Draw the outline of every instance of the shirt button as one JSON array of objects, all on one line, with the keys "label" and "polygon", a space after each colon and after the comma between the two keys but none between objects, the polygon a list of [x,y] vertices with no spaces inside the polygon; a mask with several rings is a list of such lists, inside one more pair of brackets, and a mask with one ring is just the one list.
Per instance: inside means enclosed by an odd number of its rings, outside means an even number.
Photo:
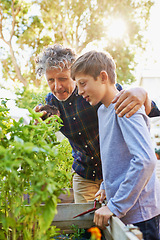
[{"label": "shirt button", "polygon": [[91,157],[91,159],[94,159],[94,157]]},{"label": "shirt button", "polygon": [[70,105],[72,105],[71,101],[69,104]]},{"label": "shirt button", "polygon": [[81,135],[81,132],[77,133],[80,135]]},{"label": "shirt button", "polygon": [[76,120],[75,116],[74,118],[73,116],[73,120]]},{"label": "shirt button", "polygon": [[95,176],[95,174],[92,175]]},{"label": "shirt button", "polygon": [[85,149],[86,148],[89,146],[85,145]]},{"label": "shirt button", "polygon": [[92,172],[95,173],[95,171]]},{"label": "shirt button", "polygon": [[97,166],[97,163],[94,165]]}]

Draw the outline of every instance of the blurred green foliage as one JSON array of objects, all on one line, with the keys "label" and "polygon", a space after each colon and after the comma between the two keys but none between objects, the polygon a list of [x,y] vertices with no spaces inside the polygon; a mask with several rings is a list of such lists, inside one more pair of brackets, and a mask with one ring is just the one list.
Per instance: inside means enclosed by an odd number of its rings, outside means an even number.
[{"label": "blurred green foliage", "polygon": [[48,91],[48,89],[44,87],[43,90],[43,91],[40,89],[35,88],[37,87],[32,87],[32,89],[28,88],[24,88],[22,92],[19,91],[19,89],[16,90],[17,98],[15,101],[17,106],[20,108],[27,108],[25,109],[31,108],[33,109],[36,105],[41,104],[45,104],[45,96],[47,95]]},{"label": "blurred green foliage", "polygon": [[[30,109],[29,108],[31,120],[28,125],[24,125],[22,117],[17,122],[9,116],[5,101],[1,102],[0,109],[0,185],[0,239],[2,239],[45,240],[49,239],[56,234],[57,231],[54,226],[50,226],[55,214],[59,195],[64,192],[64,188],[70,186],[71,180],[70,168],[71,164],[71,160],[69,156],[70,152],[70,148],[68,148],[67,142],[63,142],[61,147],[56,137],[56,133],[61,126],[61,119],[57,116],[49,118],[44,121],[42,121],[40,117],[42,113],[37,113]],[[64,148],[67,159],[62,156],[62,149]],[[36,118],[39,122],[36,126],[34,123]]]}]

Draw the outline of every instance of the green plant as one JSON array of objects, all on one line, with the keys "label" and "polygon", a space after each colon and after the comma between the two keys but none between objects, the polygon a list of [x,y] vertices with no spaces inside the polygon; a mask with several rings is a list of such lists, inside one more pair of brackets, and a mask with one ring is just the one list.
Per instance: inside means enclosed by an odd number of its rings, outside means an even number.
[{"label": "green plant", "polygon": [[83,236],[85,233],[85,229],[81,229],[76,225],[72,224],[70,227],[70,228],[72,232],[73,233],[65,234],[65,232],[62,236],[62,234],[58,236],[55,238],[53,239],[59,240],[57,239],[62,240],[62,239],[66,240],[64,239],[73,240],[83,240],[81,239],[85,240],[84,239],[86,240],[91,238],[86,238],[86,237],[84,238]]},{"label": "green plant", "polygon": [[[59,168],[58,151],[55,150],[59,143],[55,134],[59,129],[62,123],[60,117],[49,118],[44,121],[40,120],[41,113],[37,113],[30,109],[31,123],[25,126],[22,118],[17,122],[8,115],[8,108],[7,110],[4,100],[0,106],[0,179],[0,239],[25,240],[31,239],[36,240],[44,240],[49,239],[56,234],[56,229],[51,223],[57,210],[56,210],[58,199],[63,187],[63,181],[68,181],[67,173]],[[40,124],[34,125],[35,119],[38,119],[39,123]]]},{"label": "green plant", "polygon": [[81,239],[84,233],[85,233],[85,229],[81,229],[76,225],[72,224],[71,226],[71,230],[73,231],[72,235],[71,233],[69,237],[70,240],[75,239],[76,240]]},{"label": "green plant", "polygon": [[32,86],[32,89],[31,86],[26,88],[24,86],[23,91],[17,88],[16,91],[17,99],[15,101],[17,106],[21,108],[33,108],[40,103],[44,104],[45,103],[44,99],[48,92],[48,88],[44,85],[43,86],[43,90],[39,88],[39,89],[36,88]]},{"label": "green plant", "polygon": [[73,158],[71,152],[72,154],[72,149],[70,144],[67,138],[64,138],[56,148],[57,154],[58,167],[59,171],[63,171],[67,173],[68,179],[67,183],[63,178],[63,188],[72,188],[72,175],[71,170],[73,162]]}]

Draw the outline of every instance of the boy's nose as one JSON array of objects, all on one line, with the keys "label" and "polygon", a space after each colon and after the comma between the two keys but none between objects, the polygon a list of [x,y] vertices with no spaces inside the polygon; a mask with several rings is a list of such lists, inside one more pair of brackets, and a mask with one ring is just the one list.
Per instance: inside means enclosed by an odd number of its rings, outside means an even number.
[{"label": "boy's nose", "polygon": [[78,94],[81,95],[82,95],[84,91],[82,89],[78,88]]},{"label": "boy's nose", "polygon": [[77,84],[78,90],[78,94],[81,95],[84,93],[83,87],[79,84]]}]

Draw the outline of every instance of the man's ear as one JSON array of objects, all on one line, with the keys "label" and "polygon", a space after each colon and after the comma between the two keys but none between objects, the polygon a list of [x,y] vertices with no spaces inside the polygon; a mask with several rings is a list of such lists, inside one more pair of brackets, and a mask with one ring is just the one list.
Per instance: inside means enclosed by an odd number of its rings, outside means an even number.
[{"label": "man's ear", "polygon": [[108,82],[108,76],[107,72],[103,70],[103,71],[100,72],[100,75],[102,83],[106,83],[107,80]]}]

